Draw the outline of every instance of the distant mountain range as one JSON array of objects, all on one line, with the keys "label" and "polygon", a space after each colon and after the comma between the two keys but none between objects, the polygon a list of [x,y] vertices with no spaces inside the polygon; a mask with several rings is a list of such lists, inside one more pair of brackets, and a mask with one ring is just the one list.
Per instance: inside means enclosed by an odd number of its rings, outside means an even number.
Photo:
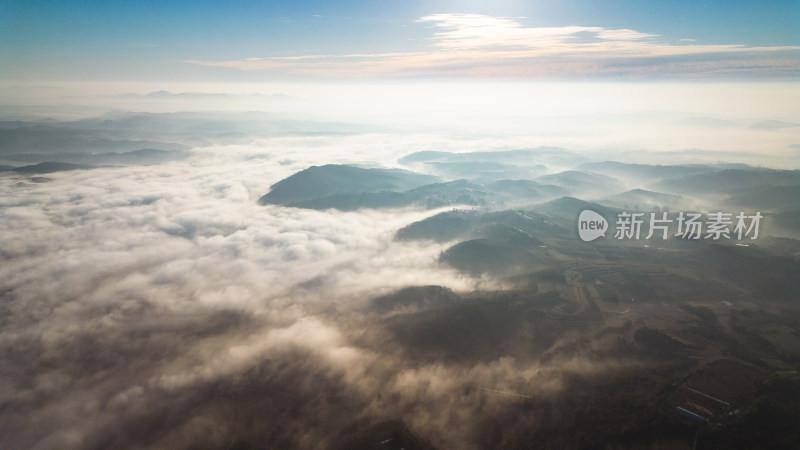
[{"label": "distant mountain range", "polygon": [[182,144],[139,139],[123,139],[106,137],[108,133],[74,128],[44,123],[28,124],[14,128],[0,127],[0,154],[8,160],[8,155],[31,153],[49,153],[70,152],[85,153],[109,151],[124,152],[143,149],[176,150],[185,150],[189,147]]},{"label": "distant mountain range", "polygon": [[14,172],[24,174],[44,174],[57,172],[61,171],[82,170],[95,168],[96,166],[81,164],[77,164],[54,162],[43,162],[38,164],[19,167],[3,166],[0,171],[7,172]]},{"label": "distant mountain range", "polygon": [[625,190],[625,186],[618,180],[607,175],[585,171],[570,170],[562,172],[541,176],[535,179],[539,182],[561,186],[574,194],[582,196],[592,196],[599,192],[614,194]]},{"label": "distant mountain range", "polygon": [[32,162],[55,162],[77,164],[104,165],[152,165],[183,160],[190,156],[190,152],[152,149],[140,149],[135,151],[98,153],[76,152],[44,153],[31,153],[9,154],[4,156],[6,160]]},{"label": "distant mountain range", "polygon": [[[374,126],[305,120],[293,120],[262,112],[222,113],[194,112],[154,113],[111,111],[98,116],[66,121],[54,120],[0,120],[0,159],[12,161],[86,163],[79,154],[108,154],[137,151],[145,149],[180,152],[201,146],[251,143],[255,139],[268,136],[291,135],[341,135],[377,130]],[[152,96],[170,98],[173,94],[161,92]],[[105,161],[102,163],[121,164],[126,162]],[[183,98],[184,94],[174,94]],[[195,94],[185,94],[190,97]]]},{"label": "distant mountain range", "polygon": [[459,153],[435,151],[424,151],[412,153],[397,160],[402,164],[409,164],[423,162],[489,162],[505,164],[529,166],[539,164],[575,164],[575,161],[586,160],[585,156],[557,147],[541,147],[534,149],[525,149],[484,152],[469,152]]},{"label": "distant mountain range", "polygon": [[[260,203],[321,210],[330,209],[349,211],[365,208],[421,207],[430,209],[444,207],[474,207],[485,213],[495,213],[505,210],[519,209],[549,217],[551,223],[570,228],[582,209],[590,208],[610,217],[620,210],[651,212],[662,211],[743,210],[779,213],[771,217],[790,217],[789,213],[800,210],[800,171],[756,168],[740,165],[647,165],[605,161],[579,164],[578,170],[570,170],[539,176],[534,179],[509,179],[476,181],[467,179],[444,181],[438,176],[397,169],[380,169],[341,165],[312,166],[274,184],[270,192],[261,197]],[[461,238],[468,234],[474,239],[487,238],[466,232],[485,227],[475,212],[455,211],[441,214],[398,230],[398,239],[427,239],[443,242]],[[406,163],[437,160],[488,158],[491,152],[480,152],[463,154],[443,152],[419,152],[400,159]],[[499,160],[522,161],[537,151],[519,151],[500,152]],[[800,230],[792,220],[781,219],[778,228],[783,236]],[[625,190],[630,185],[643,186]]]},{"label": "distant mountain range", "polygon": [[584,170],[605,174],[610,176],[630,178],[634,179],[640,182],[654,182],[662,179],[690,175],[712,172],[720,169],[716,167],[707,165],[658,165],[636,164],[625,163],[613,161],[604,161],[602,162],[593,162],[581,164],[578,168]]},{"label": "distant mountain range", "polygon": [[800,170],[780,170],[753,168],[745,169],[728,169],[704,173],[688,174],[662,180],[652,185],[660,191],[679,194],[702,196],[709,194],[716,194],[729,195],[741,193],[751,189],[760,189],[778,186],[795,186],[800,185]]},{"label": "distant mountain range", "polygon": [[752,125],[750,128],[764,130],[776,130],[785,128],[789,128],[800,127],[800,123],[796,123],[783,121],[779,120],[765,120]]},{"label": "distant mountain range", "polygon": [[398,163],[414,168],[420,168],[427,172],[450,178],[464,178],[479,182],[487,182],[508,179],[525,179],[530,180],[550,172],[552,167],[573,167],[587,160],[584,156],[557,147],[542,147],[534,149],[524,149],[489,152],[470,152],[458,153],[435,151],[423,151],[410,154],[399,159]]},{"label": "distant mountain range", "polygon": [[650,191],[641,189],[633,189],[618,194],[606,197],[601,200],[597,200],[597,202],[604,205],[627,210],[644,210],[651,211],[655,208],[666,208],[670,210],[686,210],[695,209],[691,201],[683,196]]}]

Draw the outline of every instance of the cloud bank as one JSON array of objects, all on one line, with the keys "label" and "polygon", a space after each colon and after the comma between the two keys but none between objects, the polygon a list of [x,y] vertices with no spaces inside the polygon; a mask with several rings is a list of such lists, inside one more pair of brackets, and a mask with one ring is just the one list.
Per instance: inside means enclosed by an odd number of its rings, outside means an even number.
[{"label": "cloud bank", "polygon": [[[1,176],[0,249],[2,287],[0,307],[0,376],[5,380],[0,389],[0,446],[24,448],[188,448],[199,445],[226,448],[234,441],[279,442],[302,448],[325,448],[343,428],[366,417],[403,417],[415,408],[443,415],[420,405],[457,388],[447,367],[410,364],[402,354],[378,351],[386,336],[370,331],[369,316],[361,312],[368,298],[411,284],[442,284],[471,291],[482,283],[438,265],[438,246],[394,243],[393,231],[430,213],[407,210],[347,213],[323,212],[257,205],[255,200],[274,182],[321,155],[284,146],[280,163],[266,154],[255,160],[251,156],[266,149],[228,147],[209,149],[185,162],[149,167],[107,168],[50,174],[50,181],[37,182],[15,175]],[[450,381],[432,386],[428,370]],[[376,338],[370,345],[356,344],[367,332]],[[498,377],[508,369],[503,366],[485,376]],[[387,398],[392,395],[405,398],[401,406]],[[341,410],[365,413],[342,416]]]},{"label": "cloud bank", "polygon": [[792,46],[754,47],[736,44],[699,44],[688,38],[672,43],[660,36],[634,30],[584,26],[538,27],[525,26],[517,19],[471,14],[435,14],[419,18],[418,23],[432,25],[435,30],[427,51],[362,54],[316,55],[298,55],[278,57],[253,57],[240,60],[214,61],[189,60],[185,63],[249,71],[263,71],[275,74],[333,77],[416,76],[538,77],[542,78],[611,76],[638,77],[698,77],[739,74],[766,76],[789,76],[798,72],[800,47]]}]

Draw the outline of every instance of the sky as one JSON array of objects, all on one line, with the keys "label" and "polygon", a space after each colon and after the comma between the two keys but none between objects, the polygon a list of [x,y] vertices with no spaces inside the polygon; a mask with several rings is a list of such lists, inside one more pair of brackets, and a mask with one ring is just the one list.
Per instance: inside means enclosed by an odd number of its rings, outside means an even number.
[{"label": "sky", "polygon": [[139,81],[248,82],[333,79],[500,78],[541,79],[717,79],[721,78],[792,79],[800,73],[800,3],[793,1],[608,1],[596,2],[580,0],[519,2],[437,1],[376,2],[372,1],[223,2],[151,1],[10,1],[0,3],[0,79],[6,82],[63,81]]},{"label": "sky", "polygon": [[[740,130],[765,120],[799,122],[800,84],[800,4],[796,1],[508,1],[370,1],[222,2],[194,1],[51,1],[0,1],[0,104],[6,117],[80,118],[99,115],[111,110],[162,112],[189,111],[266,111],[301,119],[346,121],[384,126],[396,131],[474,133],[496,136],[531,135],[540,144],[587,148],[646,149],[664,151],[695,149],[779,154],[782,159],[795,157],[797,141],[793,127],[770,133]],[[684,125],[698,117],[727,121],[739,130]],[[680,122],[680,133],[670,127]]]}]

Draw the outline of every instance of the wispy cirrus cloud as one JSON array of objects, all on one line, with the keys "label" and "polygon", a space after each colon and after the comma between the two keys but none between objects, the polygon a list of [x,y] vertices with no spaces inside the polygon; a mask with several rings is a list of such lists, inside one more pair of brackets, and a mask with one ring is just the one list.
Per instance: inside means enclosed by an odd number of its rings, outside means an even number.
[{"label": "wispy cirrus cloud", "polygon": [[800,46],[768,46],[754,47],[737,44],[700,45],[689,39],[680,39],[676,44],[663,37],[634,30],[579,26],[549,27],[527,27],[519,19],[471,14],[435,14],[419,18],[417,23],[432,24],[435,29],[429,48],[423,51],[363,54],[303,55],[220,61],[188,60],[190,64],[254,71],[263,71],[281,75],[300,75],[338,77],[412,76],[439,76],[584,77],[610,75],[653,77],[725,75],[747,73],[762,76],[784,76],[800,72]]},{"label": "wispy cirrus cloud", "polygon": [[605,41],[633,41],[655,37],[656,36],[626,29],[607,29],[600,27],[570,26],[560,27],[526,27],[514,19],[470,14],[436,14],[420,18],[418,22],[432,22],[440,31],[435,34],[435,47],[457,50],[472,50],[476,49],[493,50],[507,49],[530,50],[536,49],[542,50],[552,45],[555,49],[576,44],[589,37]]}]

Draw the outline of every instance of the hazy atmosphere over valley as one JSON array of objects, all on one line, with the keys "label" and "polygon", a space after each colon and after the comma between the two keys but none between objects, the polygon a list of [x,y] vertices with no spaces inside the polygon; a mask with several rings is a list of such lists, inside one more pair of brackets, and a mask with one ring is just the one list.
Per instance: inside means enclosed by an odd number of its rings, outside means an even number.
[{"label": "hazy atmosphere over valley", "polygon": [[571,449],[793,448],[800,444],[800,88],[799,3],[571,1],[560,2],[297,2],[4,2],[0,3],[0,448],[319,449]]}]

